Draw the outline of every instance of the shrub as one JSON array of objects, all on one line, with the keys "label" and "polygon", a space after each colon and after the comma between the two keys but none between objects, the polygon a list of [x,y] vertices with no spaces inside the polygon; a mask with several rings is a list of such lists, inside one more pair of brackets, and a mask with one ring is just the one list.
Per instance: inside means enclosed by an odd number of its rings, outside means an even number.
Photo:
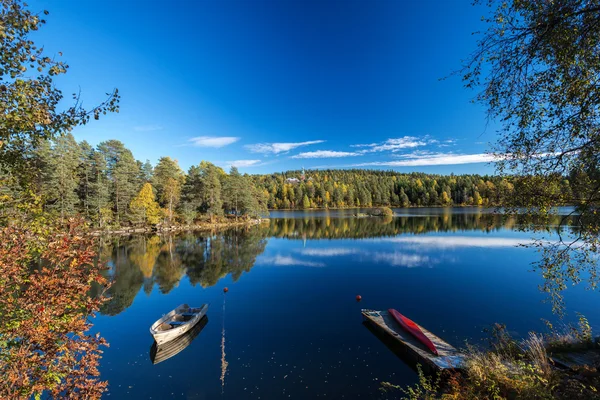
[{"label": "shrub", "polygon": [[[468,345],[466,351],[468,357],[461,373],[451,374],[444,382],[440,382],[439,376],[435,379],[424,375],[419,368],[419,381],[416,385],[406,388],[400,388],[389,383],[382,383],[383,390],[398,389],[410,400],[424,399],[431,400],[438,399],[442,400],[513,399],[600,399],[600,376],[594,367],[583,367],[578,375],[552,368],[547,352],[547,340],[542,336],[531,333],[527,339],[519,342],[511,338],[503,325],[495,325],[491,333],[491,348],[484,351]],[[581,321],[577,335],[572,332],[570,338],[580,338],[588,340],[591,335],[587,321]]]},{"label": "shrub", "polygon": [[71,221],[66,232],[55,228],[49,228],[42,234],[31,226],[23,228],[16,226],[0,229],[0,374],[1,378],[0,397],[13,399],[39,397],[46,393],[52,397],[87,398],[99,398],[108,384],[98,379],[98,363],[102,352],[99,347],[107,343],[97,335],[93,336],[86,334],[91,325],[87,318],[94,316],[105,299],[101,296],[92,299],[90,292],[92,284],[106,285],[106,280],[101,274],[101,267],[94,263],[95,256],[93,239],[85,235],[81,222]]},{"label": "shrub", "polygon": [[380,208],[382,216],[386,217],[393,216],[394,214],[392,209],[388,207],[384,207]]}]

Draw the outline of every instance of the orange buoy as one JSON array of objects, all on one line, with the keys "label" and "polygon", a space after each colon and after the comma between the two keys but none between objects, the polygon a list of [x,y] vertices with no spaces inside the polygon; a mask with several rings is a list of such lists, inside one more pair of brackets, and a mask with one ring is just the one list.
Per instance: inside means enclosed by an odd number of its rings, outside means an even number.
[{"label": "orange buoy", "polygon": [[356,297],[356,301],[359,302],[362,300],[362,296],[361,295],[357,295]]},{"label": "orange buoy", "polygon": [[227,293],[228,292],[228,288],[226,286],[223,290],[224,293]]}]

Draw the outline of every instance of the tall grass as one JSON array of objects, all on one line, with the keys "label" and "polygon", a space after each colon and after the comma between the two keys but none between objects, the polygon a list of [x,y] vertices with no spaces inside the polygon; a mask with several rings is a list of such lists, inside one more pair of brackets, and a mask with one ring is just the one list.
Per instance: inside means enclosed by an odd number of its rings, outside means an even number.
[{"label": "tall grass", "polygon": [[[491,332],[491,341],[489,349],[482,349],[467,345],[465,352],[468,356],[461,373],[452,373],[447,379],[441,380],[439,375],[433,377],[424,375],[419,368],[419,383],[407,388],[400,388],[401,395],[395,397],[413,400],[480,400],[544,399],[587,400],[600,399],[600,373],[597,366],[584,366],[581,371],[560,370],[553,365],[548,349],[573,349],[582,348],[589,349],[598,345],[592,340],[591,329],[583,317],[578,327],[547,336],[531,333],[526,339],[519,341],[513,339],[502,325],[495,325]],[[384,388],[388,391],[395,386],[387,383]]]}]

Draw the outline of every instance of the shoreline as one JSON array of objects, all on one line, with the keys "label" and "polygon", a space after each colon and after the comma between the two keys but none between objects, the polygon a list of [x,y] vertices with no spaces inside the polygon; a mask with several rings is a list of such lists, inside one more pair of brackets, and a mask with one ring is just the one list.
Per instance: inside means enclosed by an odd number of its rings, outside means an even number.
[{"label": "shoreline", "polygon": [[189,225],[175,225],[163,227],[132,227],[108,230],[96,230],[89,233],[93,236],[114,235],[148,234],[152,234],[173,233],[185,231],[205,231],[220,230],[238,227],[245,227],[254,226],[269,221],[269,218],[263,218],[261,219],[252,219],[244,221],[222,222],[212,223],[208,222],[199,224]]},{"label": "shoreline", "polygon": [[487,206],[479,205],[481,206],[471,205],[457,205],[445,206],[438,205],[434,206],[411,206],[407,207],[393,206],[375,206],[365,207],[361,206],[347,207],[331,207],[325,208],[321,207],[313,208],[288,208],[272,209],[268,209],[269,212],[276,211],[315,211],[338,210],[343,210],[366,209],[373,209],[385,207],[393,209],[397,209],[398,208],[402,209],[425,208],[495,208],[498,206]]}]

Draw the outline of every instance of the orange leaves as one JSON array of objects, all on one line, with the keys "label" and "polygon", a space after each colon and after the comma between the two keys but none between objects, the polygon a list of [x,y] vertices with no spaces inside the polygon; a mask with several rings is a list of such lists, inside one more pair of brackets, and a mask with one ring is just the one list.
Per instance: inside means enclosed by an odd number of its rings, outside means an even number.
[{"label": "orange leaves", "polygon": [[[92,283],[106,284],[106,280],[100,274],[102,267],[94,264],[94,239],[85,236],[81,221],[72,220],[67,231],[49,229],[47,237],[40,238],[30,228],[11,227],[0,229],[0,335],[3,339],[0,343],[0,374],[3,385],[0,385],[0,398],[27,398],[45,391],[54,397],[99,398],[106,387],[106,383],[98,380],[98,364],[101,354],[99,347],[107,344],[98,335],[90,337],[87,333],[91,325],[86,318],[97,312],[104,301],[104,297],[92,298],[89,293]],[[40,249],[38,244],[45,239],[47,245]]]}]

